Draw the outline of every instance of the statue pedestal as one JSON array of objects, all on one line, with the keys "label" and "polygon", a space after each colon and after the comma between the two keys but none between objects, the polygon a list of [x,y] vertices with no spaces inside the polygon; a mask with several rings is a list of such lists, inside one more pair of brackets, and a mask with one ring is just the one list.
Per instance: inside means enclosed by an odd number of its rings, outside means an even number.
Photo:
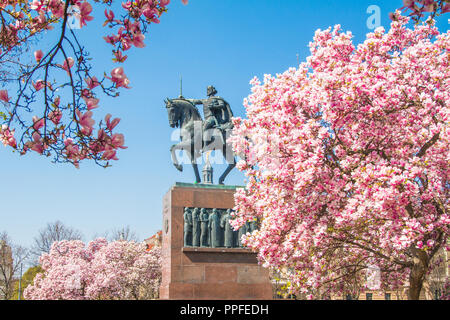
[{"label": "statue pedestal", "polygon": [[237,186],[206,185],[196,184],[177,183],[165,195],[163,201],[163,228],[162,251],[162,281],[160,289],[160,299],[188,300],[203,299],[211,300],[216,299],[263,299],[267,300],[272,299],[272,288],[268,270],[258,265],[255,253],[246,248],[232,248],[184,247],[184,224],[183,213],[185,207],[229,209],[234,207],[234,194]]}]

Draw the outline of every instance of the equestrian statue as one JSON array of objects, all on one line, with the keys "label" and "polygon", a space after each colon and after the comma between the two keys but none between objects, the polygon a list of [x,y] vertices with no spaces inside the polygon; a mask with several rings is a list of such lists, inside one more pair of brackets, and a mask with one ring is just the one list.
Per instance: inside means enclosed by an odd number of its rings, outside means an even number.
[{"label": "equestrian statue", "polygon": [[[218,183],[222,184],[229,173],[236,165],[236,159],[232,147],[227,138],[231,135],[233,127],[232,119],[233,115],[229,104],[223,98],[216,96],[217,90],[212,86],[207,86],[207,99],[185,99],[180,93],[180,97],[172,99],[166,98],[165,103],[168,113],[169,125],[173,128],[180,127],[180,143],[172,145],[170,149],[173,165],[180,171],[184,170],[182,166],[179,162],[175,153],[178,149],[185,151],[192,165],[195,175],[196,183],[201,183],[201,180],[196,159],[204,153],[208,153],[214,150],[221,151],[228,165],[226,169],[220,177]],[[203,120],[196,106],[197,105],[203,105],[203,112],[204,118]]]}]

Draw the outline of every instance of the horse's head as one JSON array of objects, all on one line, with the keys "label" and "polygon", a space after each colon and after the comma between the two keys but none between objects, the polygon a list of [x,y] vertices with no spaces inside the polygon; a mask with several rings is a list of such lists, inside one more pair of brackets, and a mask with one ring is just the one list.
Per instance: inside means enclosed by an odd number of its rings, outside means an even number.
[{"label": "horse's head", "polygon": [[174,128],[179,126],[180,124],[180,115],[179,108],[177,108],[177,106],[171,99],[167,98],[164,100],[168,112],[168,116],[169,122],[170,127]]}]

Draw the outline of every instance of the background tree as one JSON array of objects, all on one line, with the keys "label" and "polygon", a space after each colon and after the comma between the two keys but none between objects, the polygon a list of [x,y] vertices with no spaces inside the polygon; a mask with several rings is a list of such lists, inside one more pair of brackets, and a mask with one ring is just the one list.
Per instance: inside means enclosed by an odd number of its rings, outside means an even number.
[{"label": "background tree", "polygon": [[23,300],[23,293],[26,287],[27,287],[32,284],[33,284],[34,279],[38,273],[42,273],[43,272],[42,268],[38,265],[29,268],[26,270],[21,279],[20,288],[19,287],[19,281],[15,281],[14,288],[14,294],[11,299],[14,300],[19,300],[19,299],[18,295],[20,290],[20,300]]},{"label": "background tree", "polygon": [[34,243],[31,249],[34,261],[33,260],[34,264],[37,264],[40,256],[44,253],[49,253],[52,245],[55,241],[70,240],[82,240],[83,237],[81,232],[71,227],[65,225],[60,221],[55,221],[47,224],[45,228],[41,229],[38,234],[34,239]]},{"label": "background tree", "polygon": [[[0,141],[22,154],[32,151],[48,156],[52,156],[54,162],[68,162],[78,167],[81,160],[90,159],[102,166],[108,166],[110,160],[117,160],[117,150],[124,148],[124,135],[113,132],[120,120],[107,114],[104,120],[99,121],[95,132],[94,109],[98,108],[101,96],[117,97],[121,88],[129,88],[130,82],[121,65],[102,75],[94,75],[92,59],[72,28],[72,21],[79,28],[83,28],[94,19],[92,5],[105,8],[103,25],[112,33],[104,38],[106,44],[112,47],[112,63],[124,63],[127,57],[124,53],[133,47],[140,48],[145,47],[144,40],[150,24],[159,22],[159,18],[166,10],[170,0],[143,0],[123,2],[121,6],[113,6],[113,0],[36,0],[32,1],[0,0],[0,108]],[[43,47],[43,41],[39,41],[44,34],[50,45]]]},{"label": "background tree", "polygon": [[110,242],[100,238],[90,242],[86,246],[82,241],[76,240],[55,242],[48,254],[43,254],[40,260],[43,271],[36,276],[33,284],[27,287],[24,293],[25,299],[75,299],[79,300],[92,299],[124,299],[128,300],[141,299],[154,299],[158,298],[159,287],[161,279],[161,251],[158,246],[146,251],[147,247],[144,243],[138,243],[121,240]]},{"label": "background tree", "polygon": [[122,240],[138,242],[139,241],[139,237],[137,235],[135,231],[131,230],[130,226],[127,225],[126,227],[118,228],[113,229],[110,231],[105,232],[104,237],[105,238],[109,241],[115,241]]},{"label": "background tree", "polygon": [[14,288],[20,273],[20,269],[26,262],[29,252],[26,248],[13,243],[6,232],[2,232],[0,235],[0,299],[7,300],[11,299],[14,294]]},{"label": "background tree", "polygon": [[[274,77],[266,74],[263,84],[254,78],[252,93],[244,102],[248,119],[235,118],[234,149],[242,158],[237,167],[248,175],[247,187],[236,192],[237,215],[233,223],[237,227],[254,218],[261,219],[261,228],[243,239],[246,244],[259,252],[259,259],[265,266],[293,268],[291,284],[303,292],[328,286],[333,293],[342,294],[342,282],[350,272],[360,272],[374,265],[381,270],[381,290],[397,288],[407,284],[410,299],[418,299],[431,260],[439,249],[446,246],[450,222],[448,211],[449,176],[448,163],[449,137],[448,119],[450,96],[450,71],[449,60],[450,32],[440,34],[432,22],[407,29],[408,19],[397,14],[388,33],[381,27],[368,34],[364,43],[354,47],[351,32],[343,33],[339,26],[316,32],[307,62]],[[336,257],[331,250],[339,250],[340,255]]]},{"label": "background tree", "polygon": [[443,293],[441,297],[439,298],[442,300],[450,300],[450,279],[447,278],[445,283]]},{"label": "background tree", "polygon": [[[311,285],[306,288],[293,283],[290,281],[302,275],[295,275],[298,271],[293,268],[279,267],[276,269],[272,269],[272,279],[276,284],[279,295],[285,298],[308,299],[317,299],[322,300],[339,299],[358,300],[361,293],[367,290],[378,290],[380,286],[377,272],[370,268],[366,269],[360,269],[359,266],[349,266],[345,272],[342,272],[342,276],[339,282],[339,289],[340,295],[335,295],[335,285],[331,280],[331,286],[328,282],[324,282],[322,286],[315,288]],[[334,259],[340,259],[343,253],[338,250],[331,250],[330,252],[334,257]]]}]

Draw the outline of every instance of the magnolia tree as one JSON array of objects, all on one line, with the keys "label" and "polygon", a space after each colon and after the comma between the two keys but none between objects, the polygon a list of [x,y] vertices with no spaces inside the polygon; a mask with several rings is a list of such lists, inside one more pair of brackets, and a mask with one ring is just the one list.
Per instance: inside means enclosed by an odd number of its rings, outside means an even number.
[{"label": "magnolia tree", "polygon": [[304,293],[342,294],[346,279],[379,269],[379,289],[394,289],[409,283],[409,299],[418,299],[425,276],[430,267],[430,261],[439,249],[446,246],[450,221],[448,210],[449,178],[449,137],[450,69],[449,62],[450,32],[440,34],[431,22],[407,29],[408,19],[397,12],[388,32],[381,27],[368,34],[365,42],[355,47],[351,33],[341,31],[340,25],[316,33],[310,47],[311,53],[306,62],[275,77],[266,74],[263,84],[256,78],[252,80],[252,93],[244,102],[248,119],[234,118],[235,130],[232,138],[235,151],[242,157],[237,167],[246,173],[248,180],[246,189],[240,189],[235,196],[237,212],[233,224],[237,227],[250,220],[259,219],[261,227],[244,239],[246,245],[257,250],[260,261],[267,267],[288,268],[291,286]]},{"label": "magnolia tree", "polygon": [[[53,156],[54,162],[68,162],[78,167],[81,160],[90,159],[103,166],[108,166],[110,160],[117,160],[117,149],[125,148],[123,134],[113,132],[120,120],[108,114],[95,126],[94,110],[100,106],[100,95],[117,97],[121,88],[130,88],[130,82],[121,65],[101,75],[94,72],[92,59],[72,27],[83,28],[89,24],[95,29],[92,3],[101,10],[104,6],[103,26],[108,28],[103,42],[112,48],[112,59],[116,64],[124,63],[128,57],[124,53],[134,47],[141,48],[145,46],[144,39],[151,23],[159,23],[160,16],[166,11],[170,0],[143,0],[122,2],[121,8],[112,9],[113,0],[36,0],[30,1],[0,0],[0,140],[4,145],[12,148],[23,154],[32,151],[48,156]],[[45,48],[41,40],[45,36]],[[186,5],[188,0],[181,0]]]},{"label": "magnolia tree", "polygon": [[59,299],[83,300],[88,299],[124,299],[128,300],[141,299],[154,299],[158,297],[159,287],[161,276],[161,252],[160,247],[154,247],[150,250],[142,243],[129,242],[124,240],[109,242],[102,237],[85,245],[82,241],[76,240],[55,242],[48,254],[42,254],[40,261],[43,272],[36,275],[34,282],[25,289],[24,294],[25,299],[45,300],[50,299],[54,300]]}]

